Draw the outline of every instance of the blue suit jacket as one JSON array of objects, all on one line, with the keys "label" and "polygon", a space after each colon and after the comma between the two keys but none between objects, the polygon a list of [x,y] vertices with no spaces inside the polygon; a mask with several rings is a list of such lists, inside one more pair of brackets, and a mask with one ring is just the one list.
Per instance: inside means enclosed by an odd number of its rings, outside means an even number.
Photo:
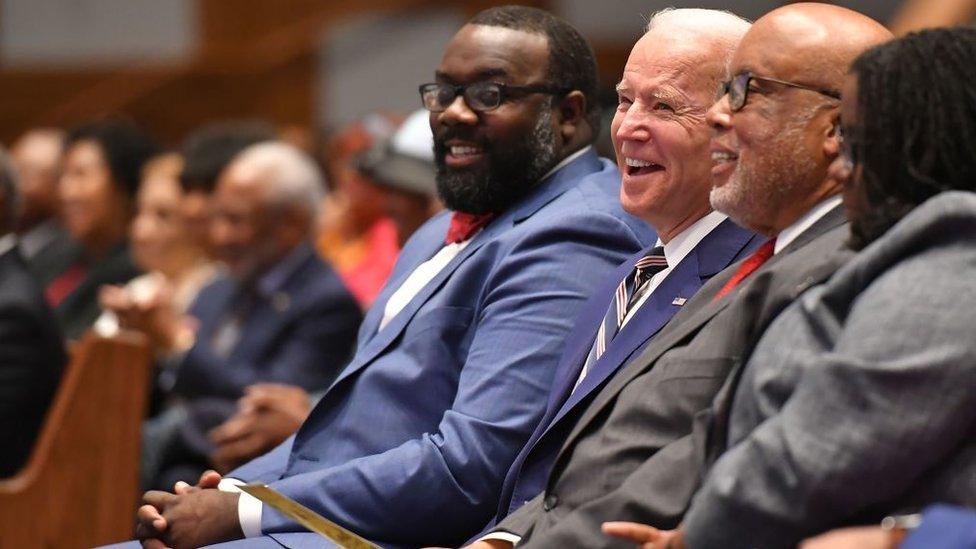
[{"label": "blue suit jacket", "polygon": [[[477,531],[493,514],[505,472],[543,414],[558,358],[577,312],[593,288],[625,258],[655,239],[648,227],[623,212],[618,203],[619,174],[612,164],[589,151],[554,174],[516,205],[492,221],[382,330],[378,329],[387,301],[413,270],[441,249],[449,222],[449,212],[435,217],[421,228],[405,246],[390,279],[363,322],[357,352],[296,435],[271,452],[229,474],[244,481],[260,480],[316,511],[375,541],[396,544],[458,544]],[[261,524],[265,533],[300,532],[304,529],[265,506]],[[322,539],[310,534],[294,533],[273,536],[287,547],[321,546]]]},{"label": "blue suit jacket", "polygon": [[933,505],[925,509],[921,525],[910,534],[901,545],[901,549],[976,549],[976,512],[970,509],[946,505]]},{"label": "blue suit jacket", "polygon": [[633,356],[639,353],[680,308],[684,301],[678,298],[690,299],[706,281],[729,265],[750,254],[762,243],[763,238],[734,224],[731,220],[725,220],[702,240],[665,278],[634,316],[609,343],[606,350],[574,392],[573,389],[613,295],[621,280],[632,272],[634,263],[647,252],[649,248],[630,258],[602,283],[581,311],[559,363],[556,383],[550,396],[545,416],[513,464],[505,479],[495,521],[499,521],[542,491],[556,455],[577,418],[576,412],[585,407],[588,397]]},{"label": "blue suit jacket", "polygon": [[246,317],[237,343],[226,358],[214,353],[211,342],[238,297],[237,282],[224,275],[200,291],[189,312],[200,321],[196,343],[182,360],[172,392],[191,400],[203,397],[236,400],[247,386],[257,382],[275,382],[300,386],[309,390],[321,390],[328,386],[348,360],[362,315],[356,302],[334,271],[316,256],[308,243],[295,252],[304,256],[271,299],[260,299]]}]

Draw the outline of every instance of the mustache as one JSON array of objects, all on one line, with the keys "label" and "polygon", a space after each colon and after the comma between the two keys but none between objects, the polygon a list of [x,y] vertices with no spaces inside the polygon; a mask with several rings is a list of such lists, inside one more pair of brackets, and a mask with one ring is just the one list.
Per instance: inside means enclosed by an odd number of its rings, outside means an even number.
[{"label": "mustache", "polygon": [[448,129],[438,134],[434,134],[434,142],[435,150],[447,150],[446,142],[455,139],[471,143],[481,147],[486,150],[491,149],[491,140],[484,137],[479,137],[474,135],[469,132]]}]

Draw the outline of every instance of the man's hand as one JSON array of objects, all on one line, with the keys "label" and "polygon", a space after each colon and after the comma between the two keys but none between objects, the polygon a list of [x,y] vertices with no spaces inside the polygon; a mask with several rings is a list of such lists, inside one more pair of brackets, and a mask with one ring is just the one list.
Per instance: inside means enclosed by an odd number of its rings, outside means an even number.
[{"label": "man's hand", "polygon": [[894,549],[897,545],[896,537],[889,531],[884,530],[879,527],[855,527],[835,530],[806,540],[799,545],[800,549]]},{"label": "man's hand", "polygon": [[629,522],[607,522],[602,524],[602,530],[605,534],[634,542],[641,549],[685,549],[681,529],[671,530],[660,530],[646,525]]},{"label": "man's hand", "polygon": [[221,425],[212,430],[209,435],[217,448],[210,457],[212,463],[218,471],[226,472],[266,452],[282,442],[297,430],[310,412],[311,406],[307,392],[299,387],[275,384],[256,384],[247,388],[244,396],[240,399],[238,413]]},{"label": "man's hand", "polygon": [[[163,549],[168,546],[158,539],[152,539],[164,536],[167,524],[161,510],[146,502],[137,512],[136,536],[144,541],[144,546],[154,549]],[[201,474],[197,484],[192,486],[182,481],[177,482],[174,487],[174,494],[180,495],[203,489],[216,489],[223,477],[215,471],[209,470]]]},{"label": "man's hand", "polygon": [[177,313],[173,305],[172,289],[164,282],[160,282],[158,289],[153,294],[137,298],[124,286],[102,286],[99,291],[99,300],[102,307],[115,313],[121,327],[138,331],[144,333],[157,353],[163,353],[186,350],[188,338],[192,340],[192,327],[194,321]]},{"label": "man's hand", "polygon": [[144,505],[138,512],[137,536],[147,549],[170,547],[176,549],[191,548],[243,538],[237,511],[239,494],[210,489],[193,489],[180,495],[157,491],[147,492],[144,496]]}]

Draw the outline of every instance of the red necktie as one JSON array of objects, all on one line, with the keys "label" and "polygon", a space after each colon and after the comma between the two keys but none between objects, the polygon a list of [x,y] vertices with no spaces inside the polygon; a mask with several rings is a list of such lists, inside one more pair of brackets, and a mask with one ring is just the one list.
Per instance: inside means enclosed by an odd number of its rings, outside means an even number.
[{"label": "red necktie", "polygon": [[740,265],[739,269],[735,273],[714,297],[713,302],[718,301],[740,283],[754,272],[773,255],[775,246],[776,239],[772,238],[765,243]]},{"label": "red necktie", "polygon": [[495,215],[491,213],[478,215],[454,211],[452,215],[448,232],[445,240],[445,244],[459,243],[467,240],[488,223]]},{"label": "red necktie", "polygon": [[51,282],[50,282],[45,291],[45,296],[48,303],[52,308],[56,307],[81,284],[87,274],[87,268],[82,262],[76,262]]}]

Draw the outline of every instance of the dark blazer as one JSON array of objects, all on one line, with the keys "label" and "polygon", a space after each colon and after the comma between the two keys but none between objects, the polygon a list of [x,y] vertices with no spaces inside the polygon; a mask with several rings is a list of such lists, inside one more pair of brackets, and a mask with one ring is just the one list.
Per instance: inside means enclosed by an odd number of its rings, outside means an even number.
[{"label": "dark blazer", "polygon": [[725,220],[712,231],[670,272],[634,316],[611,341],[603,355],[593,366],[577,389],[573,389],[613,295],[621,280],[632,275],[634,262],[650,251],[650,247],[628,259],[597,289],[581,310],[560,361],[546,414],[527,444],[516,459],[505,480],[496,520],[500,520],[542,491],[547,476],[556,453],[590,397],[624,364],[643,349],[650,340],[710,278],[731,264],[751,254],[763,242],[764,238]]},{"label": "dark blazer", "polygon": [[53,314],[47,305],[42,293],[16,247],[0,255],[0,442],[0,477],[11,476],[25,463],[59,382],[66,359],[63,341]]},{"label": "dark blazer", "polygon": [[[403,249],[391,277],[363,322],[356,354],[312,412],[293,439],[228,475],[247,481],[262,481],[314,510],[371,539],[401,545],[457,545],[478,531],[493,515],[505,473],[543,415],[556,366],[576,314],[594,288],[626,258],[654,240],[647,226],[626,214],[619,205],[619,173],[613,165],[588,151],[550,176],[522,200],[490,222],[383,328],[379,327],[386,303],[412,272],[442,249],[450,218],[449,211],[434,217],[416,232]],[[262,530],[287,547],[320,547],[322,540],[266,506],[262,515]]]},{"label": "dark blazer", "polygon": [[694,415],[707,408],[734,365],[749,353],[762,330],[801,290],[829,275],[849,254],[837,253],[849,234],[841,208],[829,212],[723,299],[713,302],[713,297],[739,267],[734,265],[710,280],[635,359],[621,369],[592,400],[560,450],[543,492],[499,524],[497,529],[522,535],[526,546],[546,547],[567,546],[628,546],[601,534],[600,523],[610,520],[632,520],[670,529],[679,523],[699,479],[701,457],[696,457],[693,428]]},{"label": "dark blazer", "polygon": [[828,281],[804,293],[770,324],[747,361],[730,380],[722,398],[716,400],[715,426],[724,426],[725,438],[713,427],[711,448],[727,447],[713,464],[684,521],[685,538],[691,548],[794,547],[805,536],[850,524],[876,523],[884,516],[939,502],[976,507],[976,337],[976,291],[971,274],[976,262],[976,195],[969,192],[945,192],[922,203],[835,273]]},{"label": "dark blazer", "polygon": [[320,391],[329,385],[349,359],[362,316],[359,306],[332,268],[316,255],[307,243],[294,253],[303,254],[298,264],[274,296],[261,296],[244,317],[237,342],[226,357],[215,352],[213,346],[216,334],[241,299],[238,283],[225,273],[200,291],[188,313],[199,321],[195,344],[181,362],[171,393],[190,400],[203,397],[215,397],[234,401],[242,395],[246,387],[257,382],[273,382],[299,386],[311,391]]},{"label": "dark blazer", "polygon": [[87,274],[80,284],[59,303],[55,311],[65,337],[68,341],[76,339],[92,326],[102,312],[98,299],[98,292],[102,285],[126,283],[140,274],[131,257],[127,243],[121,243],[105,256],[91,265]]},{"label": "dark blazer", "polygon": [[42,246],[31,255],[24,254],[28,266],[38,282],[41,288],[45,288],[53,280],[82,256],[82,249],[68,234],[62,227],[52,219],[40,227],[33,229],[43,231],[47,239]]}]

